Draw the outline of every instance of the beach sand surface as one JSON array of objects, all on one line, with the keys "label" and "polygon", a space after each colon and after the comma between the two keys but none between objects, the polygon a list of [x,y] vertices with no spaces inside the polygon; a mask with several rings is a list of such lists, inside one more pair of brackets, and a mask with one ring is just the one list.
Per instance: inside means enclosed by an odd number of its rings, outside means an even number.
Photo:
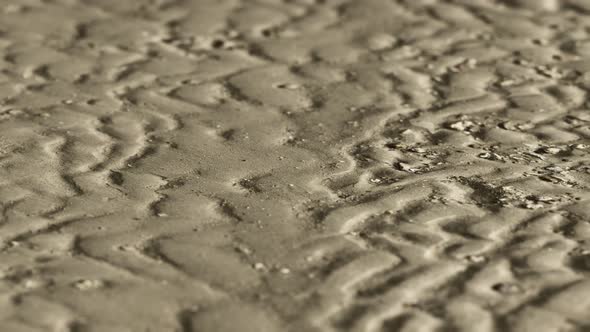
[{"label": "beach sand surface", "polygon": [[590,83],[590,2],[583,0],[107,0],[0,0],[0,331],[103,332],[308,332],[589,331],[590,323],[590,112],[587,100]]}]

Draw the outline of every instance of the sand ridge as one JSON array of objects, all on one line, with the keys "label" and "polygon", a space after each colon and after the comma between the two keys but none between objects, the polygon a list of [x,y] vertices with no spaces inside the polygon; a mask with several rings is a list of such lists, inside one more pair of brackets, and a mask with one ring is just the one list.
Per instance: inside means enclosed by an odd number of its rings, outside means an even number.
[{"label": "sand ridge", "polygon": [[289,0],[29,0],[0,2],[0,331],[582,331],[590,328],[590,164],[590,114],[587,106],[590,6],[583,0]]}]

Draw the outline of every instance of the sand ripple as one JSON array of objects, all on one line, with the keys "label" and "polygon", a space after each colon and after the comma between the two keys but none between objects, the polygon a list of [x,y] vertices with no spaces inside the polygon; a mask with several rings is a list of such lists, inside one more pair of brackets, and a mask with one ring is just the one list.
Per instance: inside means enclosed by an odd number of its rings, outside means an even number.
[{"label": "sand ripple", "polygon": [[147,0],[129,1],[51,0],[0,1],[0,331],[582,331],[590,327],[590,114],[587,108],[590,6],[585,0],[356,0]]}]

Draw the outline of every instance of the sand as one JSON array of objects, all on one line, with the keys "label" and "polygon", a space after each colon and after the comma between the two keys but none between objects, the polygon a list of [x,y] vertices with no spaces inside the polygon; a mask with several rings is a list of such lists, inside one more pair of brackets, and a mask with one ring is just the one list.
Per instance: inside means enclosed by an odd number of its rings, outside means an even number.
[{"label": "sand", "polygon": [[590,113],[586,96],[590,85],[590,2],[583,0],[96,0],[0,0],[0,331],[121,332],[426,331],[590,331]]}]

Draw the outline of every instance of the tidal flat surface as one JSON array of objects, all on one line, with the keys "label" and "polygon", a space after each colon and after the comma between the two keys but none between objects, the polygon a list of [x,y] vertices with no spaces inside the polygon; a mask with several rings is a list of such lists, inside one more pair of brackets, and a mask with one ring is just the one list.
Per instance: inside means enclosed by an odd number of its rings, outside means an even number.
[{"label": "tidal flat surface", "polygon": [[555,332],[590,330],[590,109],[590,1],[583,0],[235,0],[0,0],[0,331],[103,332],[311,332],[478,331]]}]

